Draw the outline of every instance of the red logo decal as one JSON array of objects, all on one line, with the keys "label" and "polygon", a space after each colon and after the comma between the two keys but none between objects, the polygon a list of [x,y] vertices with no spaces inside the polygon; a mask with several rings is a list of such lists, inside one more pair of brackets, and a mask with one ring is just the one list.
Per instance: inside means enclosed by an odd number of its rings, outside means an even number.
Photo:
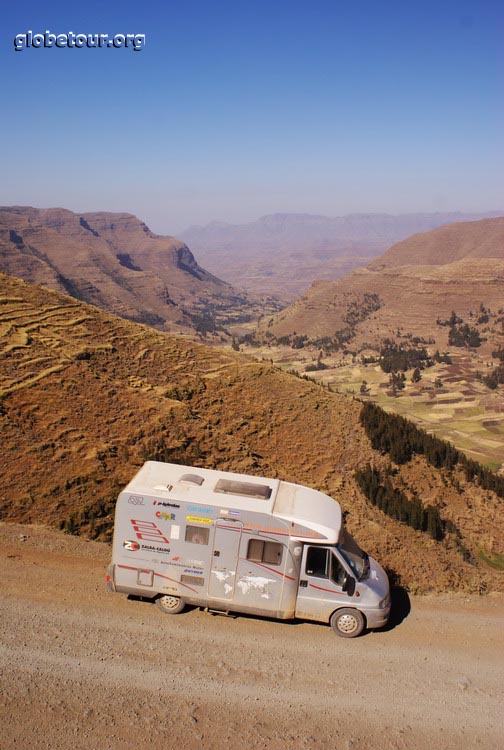
[{"label": "red logo decal", "polygon": [[162,544],[169,544],[169,540],[164,536],[162,531],[156,527],[155,522],[130,519],[137,538],[144,541],[155,542]]},{"label": "red logo decal", "polygon": [[140,544],[136,541],[131,540],[127,540],[123,542],[123,547],[125,550],[132,551],[138,551],[140,548]]}]

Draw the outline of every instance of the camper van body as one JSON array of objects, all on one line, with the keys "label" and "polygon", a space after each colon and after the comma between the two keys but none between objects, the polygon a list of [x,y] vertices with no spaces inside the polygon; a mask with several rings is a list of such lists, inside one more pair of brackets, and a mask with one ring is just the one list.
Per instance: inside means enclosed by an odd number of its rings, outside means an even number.
[{"label": "camper van body", "polygon": [[110,590],[168,602],[167,611],[179,611],[185,603],[221,611],[243,612],[282,619],[299,618],[334,624],[334,613],[345,610],[347,617],[340,620],[336,633],[348,636],[357,634],[352,613],[360,612],[368,629],[386,625],[390,608],[389,582],[383,569],[357,547],[342,525],[341,508],[335,500],[313,489],[283,481],[206,469],[148,461],[118,497],[116,510],[112,560],[106,576]]}]

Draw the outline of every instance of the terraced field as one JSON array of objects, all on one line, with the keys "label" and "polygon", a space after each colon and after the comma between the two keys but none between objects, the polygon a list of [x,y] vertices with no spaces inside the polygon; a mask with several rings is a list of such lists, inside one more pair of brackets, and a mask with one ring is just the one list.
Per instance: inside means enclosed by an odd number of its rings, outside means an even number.
[{"label": "terraced field", "polygon": [[[328,381],[343,392],[360,394],[360,387],[363,381],[367,381],[369,394],[363,398],[370,398],[387,410],[407,417],[427,431],[449,441],[475,459],[495,469],[501,468],[504,456],[504,403],[501,391],[492,391],[475,379],[476,366],[470,355],[458,355],[452,353],[453,365],[439,364],[424,370],[420,383],[413,383],[408,379],[405,390],[396,396],[391,395],[387,375],[378,367],[362,366],[337,369],[332,376],[327,374]],[[440,388],[434,385],[439,378],[443,384]]]},{"label": "terraced field", "polygon": [[[389,383],[389,376],[377,365],[364,365],[344,356],[323,359],[327,369],[306,372],[306,367],[315,361],[318,352],[294,351],[290,347],[272,346],[268,347],[247,347],[246,351],[260,360],[272,361],[286,371],[293,371],[329,386],[335,391],[364,399],[371,399],[386,410],[406,417],[426,431],[450,442],[471,457],[495,470],[504,469],[504,401],[502,388],[493,391],[476,379],[477,371],[484,374],[490,370],[486,363],[470,353],[451,351],[452,364],[437,364],[422,371],[419,383],[411,382],[412,370],[408,373],[405,389],[393,396]],[[362,394],[361,387],[365,383],[366,391]],[[435,385],[440,380],[442,385]]]}]

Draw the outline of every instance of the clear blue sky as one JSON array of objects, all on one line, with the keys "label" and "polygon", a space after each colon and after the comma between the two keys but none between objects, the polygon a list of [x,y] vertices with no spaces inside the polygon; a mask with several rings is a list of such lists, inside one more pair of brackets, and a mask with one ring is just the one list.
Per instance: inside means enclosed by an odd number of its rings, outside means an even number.
[{"label": "clear blue sky", "polygon": [[[342,214],[350,212],[387,212],[503,209],[503,140],[504,4],[496,1],[359,2],[276,0],[176,0],[48,2],[18,0],[0,9],[0,61],[2,102],[0,168],[0,203],[66,207],[76,211],[105,210],[134,212],[158,232],[175,233],[189,225],[217,219],[238,222],[279,211]],[[30,49],[14,52],[13,36],[31,30],[35,32],[116,33],[146,33],[146,49]]]}]

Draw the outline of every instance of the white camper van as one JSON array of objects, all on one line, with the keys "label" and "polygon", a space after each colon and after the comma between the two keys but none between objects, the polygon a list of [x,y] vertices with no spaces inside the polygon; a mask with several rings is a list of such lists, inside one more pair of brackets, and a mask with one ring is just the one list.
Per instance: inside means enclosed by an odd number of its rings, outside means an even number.
[{"label": "white camper van", "polygon": [[389,581],[379,564],[362,551],[343,526],[340,507],[337,501],[313,489],[278,480],[159,462],[148,461],[117,498],[112,560],[107,573],[107,584],[110,590],[154,599],[165,613],[178,613],[188,604],[223,612],[243,612],[282,619],[298,618],[329,623],[337,634],[344,637],[358,636],[364,628],[377,628],[386,625],[390,610]]}]

